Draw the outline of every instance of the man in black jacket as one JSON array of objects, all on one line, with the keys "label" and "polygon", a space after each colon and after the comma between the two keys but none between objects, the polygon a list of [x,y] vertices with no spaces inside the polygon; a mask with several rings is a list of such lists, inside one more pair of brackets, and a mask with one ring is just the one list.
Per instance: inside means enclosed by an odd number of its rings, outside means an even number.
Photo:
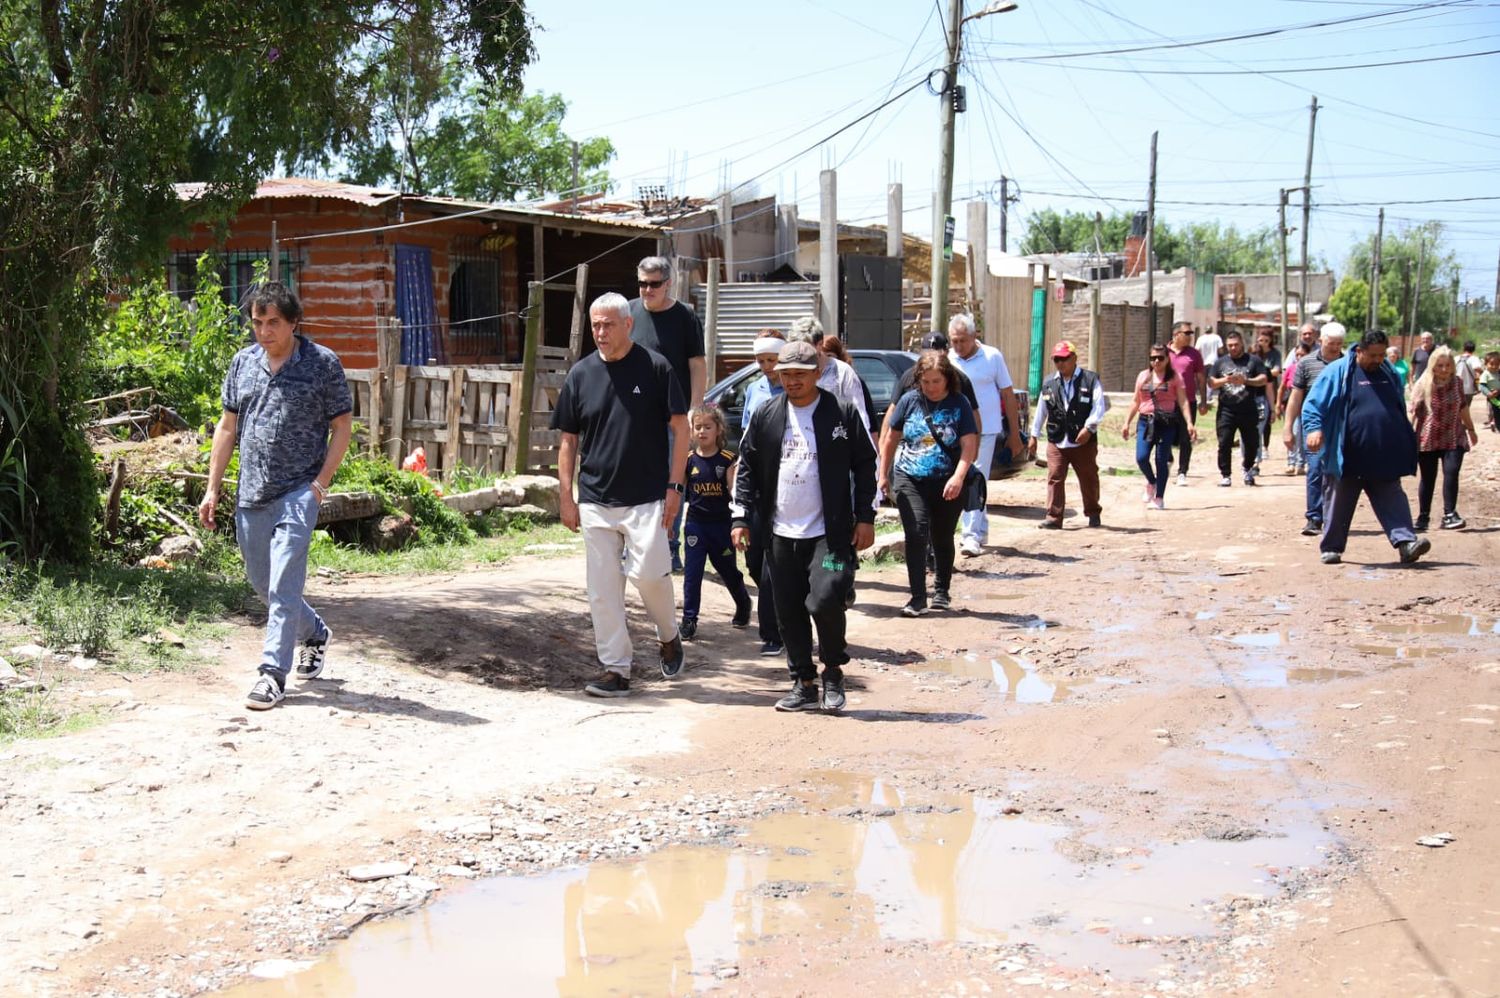
[{"label": "man in black jacket", "polygon": [[779,354],[776,369],[785,393],[759,405],[740,443],[736,491],[740,508],[731,535],[740,551],[749,545],[751,518],[770,534],[765,540],[773,594],[789,666],[797,678],[790,693],[777,702],[776,709],[788,712],[820,707],[811,626],[816,623],[823,670],[822,709],[839,711],[845,702],[842,666],[849,661],[845,636],[845,596],[853,580],[854,554],[873,545],[876,451],[855,407],[817,386],[818,356],[810,343],[789,343]]}]

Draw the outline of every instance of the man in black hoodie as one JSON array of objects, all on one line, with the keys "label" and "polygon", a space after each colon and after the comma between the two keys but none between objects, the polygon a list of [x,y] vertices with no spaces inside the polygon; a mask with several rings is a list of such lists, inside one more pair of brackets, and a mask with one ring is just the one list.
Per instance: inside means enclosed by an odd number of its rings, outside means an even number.
[{"label": "man in black hoodie", "polygon": [[[854,554],[874,544],[876,451],[855,407],[817,386],[818,352],[810,343],[790,343],[779,353],[777,367],[784,393],[758,406],[740,444],[736,492],[741,507],[731,532],[735,545],[743,551],[750,541],[751,510],[764,531],[774,599],[789,666],[796,677],[792,690],[775,704],[778,711],[841,710],[845,702],[842,666],[849,661],[845,636],[845,597],[853,580]],[[821,705],[818,690],[818,673],[812,659],[814,621],[817,625],[819,654],[824,666]]]}]

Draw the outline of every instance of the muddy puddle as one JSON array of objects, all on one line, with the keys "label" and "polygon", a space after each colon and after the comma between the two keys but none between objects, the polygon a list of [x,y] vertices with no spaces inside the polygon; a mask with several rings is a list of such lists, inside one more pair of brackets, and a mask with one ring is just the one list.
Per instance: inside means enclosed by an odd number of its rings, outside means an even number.
[{"label": "muddy puddle", "polygon": [[867,779],[854,807],[830,813],[787,813],[758,820],[734,846],[673,846],[633,861],[612,861],[530,877],[501,878],[453,889],[419,914],[362,928],[308,971],[278,980],[259,982],[227,992],[240,998],[438,994],[677,994],[713,987],[731,976],[752,987],[758,943],[814,939],[817,946],[850,949],[887,940],[1033,945],[1059,963],[1125,977],[1153,976],[1165,964],[1182,971],[1191,951],[1173,943],[1219,932],[1212,905],[1228,897],[1267,897],[1279,891],[1273,872],[1321,863],[1324,841],[1311,832],[1245,841],[1194,841],[1126,851],[1111,861],[1077,864],[1057,849],[1072,829],[1004,814],[1001,803],[987,799],[908,797]]},{"label": "muddy puddle", "polygon": [[1377,632],[1392,635],[1439,635],[1477,637],[1493,634],[1500,634],[1500,620],[1486,620],[1470,614],[1439,614],[1428,620],[1416,622],[1384,622],[1374,625]]},{"label": "muddy puddle", "polygon": [[1297,668],[1275,663],[1261,662],[1236,671],[1237,676],[1249,685],[1263,687],[1283,687],[1295,684],[1327,682],[1356,677],[1363,674],[1358,670],[1338,668]]},{"label": "muddy puddle", "polygon": [[1077,688],[1093,682],[1088,678],[1066,681],[1048,678],[1038,673],[1031,663],[1018,657],[1003,653],[993,657],[972,654],[915,663],[911,668],[918,671],[933,671],[964,678],[987,680],[1008,701],[1026,704],[1050,703],[1068,698]]}]

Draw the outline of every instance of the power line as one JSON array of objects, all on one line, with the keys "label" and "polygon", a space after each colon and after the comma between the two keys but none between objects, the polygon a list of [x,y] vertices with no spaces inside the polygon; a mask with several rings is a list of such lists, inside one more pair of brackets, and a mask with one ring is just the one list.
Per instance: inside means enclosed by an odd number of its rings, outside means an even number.
[{"label": "power line", "polygon": [[[1192,69],[1158,70],[1131,68],[1127,69],[1097,66],[1076,66],[1072,68],[1086,71],[1122,74],[1133,73],[1140,75],[1173,76],[1230,76],[1330,72],[1452,61],[1500,54],[1498,49],[1477,52],[1403,60],[1332,66],[1298,67],[1286,67],[1263,70],[1246,69],[1230,70],[1202,70]],[[1034,58],[1019,57],[1015,58],[987,60],[994,62],[1013,62],[1049,66],[1054,64],[1041,62]]]}]

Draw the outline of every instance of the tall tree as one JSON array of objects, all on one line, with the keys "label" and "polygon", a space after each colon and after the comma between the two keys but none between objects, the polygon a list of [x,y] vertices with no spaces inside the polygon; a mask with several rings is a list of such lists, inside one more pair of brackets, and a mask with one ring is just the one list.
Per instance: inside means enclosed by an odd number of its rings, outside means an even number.
[{"label": "tall tree", "polygon": [[[568,107],[561,96],[539,93],[516,97],[501,95],[457,67],[448,67],[436,102],[422,121],[410,116],[400,93],[387,93],[376,113],[376,124],[349,150],[347,180],[372,185],[394,185],[411,192],[444,195],[484,201],[505,201],[569,190],[573,185],[572,140],[561,127]],[[613,145],[604,137],[579,141],[579,187],[600,190],[609,183],[604,167],[614,155]]]},{"label": "tall tree", "polygon": [[[1443,223],[1430,221],[1414,227],[1384,234],[1381,246],[1381,299],[1391,306],[1392,312],[1388,317],[1382,308],[1381,325],[1389,333],[1405,333],[1410,329],[1411,309],[1416,306],[1418,328],[1439,333],[1448,327],[1451,283],[1460,275],[1457,257],[1447,245]],[[1373,231],[1350,250],[1345,265],[1346,279],[1363,279],[1367,298],[1375,234]]]},{"label": "tall tree", "polygon": [[[275,169],[330,161],[368,127],[382,54],[423,48],[461,58],[497,93],[518,94],[522,71],[534,55],[531,18],[521,0],[267,0],[256,4],[170,0],[124,0],[87,4],[0,2],[0,260],[0,551],[75,559],[86,555],[98,496],[93,464],[79,429],[78,385],[83,353],[111,285],[144,268],[160,266],[168,235],[196,221],[222,221]],[[202,197],[180,202],[172,184],[187,178],[206,181]]]}]

